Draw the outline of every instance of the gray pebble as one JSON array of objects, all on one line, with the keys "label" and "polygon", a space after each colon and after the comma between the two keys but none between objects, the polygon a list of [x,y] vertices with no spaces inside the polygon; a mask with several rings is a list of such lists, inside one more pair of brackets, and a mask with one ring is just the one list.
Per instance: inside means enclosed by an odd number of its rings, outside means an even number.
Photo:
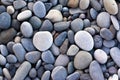
[{"label": "gray pebble", "polygon": [[66,80],[79,80],[80,76],[79,72],[75,72],[67,76]]},{"label": "gray pebble", "polygon": [[117,37],[116,35],[118,41],[120,42],[120,31],[118,31],[117,33]]},{"label": "gray pebble", "polygon": [[33,2],[29,2],[27,6],[29,10],[33,11],[33,7],[34,3]]},{"label": "gray pebble", "polygon": [[31,64],[29,62],[25,61],[24,61],[17,70],[14,77],[13,76],[13,80],[24,80],[31,68]]},{"label": "gray pebble", "polygon": [[69,30],[68,33],[67,32],[69,42],[72,44],[74,43],[74,32],[71,30]]},{"label": "gray pebble", "polygon": [[37,75],[39,78],[40,79],[45,71],[43,66],[41,66],[37,71]]},{"label": "gray pebble", "polygon": [[7,44],[7,48],[10,53],[13,53],[13,49],[12,48],[15,43],[13,42],[8,42]]},{"label": "gray pebble", "polygon": [[67,74],[67,73],[66,69],[62,66],[58,66],[54,68],[52,72],[51,76],[53,80],[66,80]]},{"label": "gray pebble", "polygon": [[33,6],[33,10],[34,14],[40,18],[43,18],[46,14],[46,9],[44,3],[40,1],[39,1],[35,2],[35,4]]},{"label": "gray pebble", "polygon": [[23,62],[24,61],[26,52],[22,45],[23,44],[17,43],[13,45],[13,49],[14,53],[16,56],[19,62]]},{"label": "gray pebble", "polygon": [[73,73],[75,69],[74,70],[74,66],[73,62],[69,62],[67,68],[68,74],[69,74]]},{"label": "gray pebble", "polygon": [[51,2],[53,6],[57,5],[58,1],[59,0],[50,0],[50,2]]},{"label": "gray pebble", "polygon": [[52,3],[45,3],[46,11],[46,12],[50,10],[52,7],[53,6]]},{"label": "gray pebble", "polygon": [[111,15],[110,17],[113,25],[116,30],[119,30],[120,28],[119,23],[116,17]]},{"label": "gray pebble", "polygon": [[9,64],[10,63],[16,63],[17,61],[16,55],[15,57],[13,54],[11,54],[6,57],[6,58]]},{"label": "gray pebble", "polygon": [[54,66],[51,64],[48,64],[44,65],[45,70],[49,70],[50,71],[54,69]]},{"label": "gray pebble", "polygon": [[103,43],[102,37],[99,35],[95,35],[93,39],[94,39],[94,47],[97,48],[101,48]]},{"label": "gray pebble", "polygon": [[0,65],[5,65],[6,63],[6,58],[2,55],[0,53]]},{"label": "gray pebble", "polygon": [[103,46],[102,49],[103,50],[108,54],[110,53],[110,48]]},{"label": "gray pebble", "polygon": [[89,74],[81,74],[80,76],[80,80],[92,80]]},{"label": "gray pebble", "polygon": [[113,74],[117,74],[117,69],[113,66],[109,68],[108,71],[109,73],[113,75]]},{"label": "gray pebble", "polygon": [[93,0],[95,1],[91,0],[90,1],[90,3],[92,7],[98,11],[101,10],[102,6],[101,5],[98,1],[99,0]]},{"label": "gray pebble", "polygon": [[0,51],[3,56],[7,56],[8,55],[8,51],[6,46],[1,44],[0,47]]},{"label": "gray pebble", "polygon": [[41,65],[41,60],[38,60],[35,67],[37,70]]},{"label": "gray pebble", "polygon": [[25,59],[27,60],[31,63],[33,63],[33,64],[37,62],[40,58],[41,53],[37,51],[32,51],[27,53],[26,52]]},{"label": "gray pebble", "polygon": [[44,51],[41,56],[41,57],[44,62],[53,64],[55,61],[55,59],[51,51],[49,49],[48,51]]},{"label": "gray pebble", "polygon": [[29,71],[29,75],[31,78],[35,78],[37,74],[37,72],[35,68],[33,68]]},{"label": "gray pebble", "polygon": [[59,48],[53,43],[50,49],[53,54],[53,55],[58,56],[60,53]]},{"label": "gray pebble", "polygon": [[76,19],[71,22],[71,29],[75,32],[76,32],[83,29],[83,24],[84,26],[83,20],[79,18]]},{"label": "gray pebble", "polygon": [[14,8],[16,9],[20,9],[26,6],[27,5],[25,1],[23,0],[16,0],[18,1],[14,1],[13,4]]},{"label": "gray pebble", "polygon": [[1,2],[5,5],[11,5],[13,3],[8,1],[10,0],[1,0]]},{"label": "gray pebble", "polygon": [[90,27],[91,24],[89,19],[85,19],[83,20],[84,24],[84,27]]},{"label": "gray pebble", "polygon": [[51,9],[55,9],[61,11],[62,11],[63,6],[60,4],[57,5]]},{"label": "gray pebble", "polygon": [[16,30],[20,30],[20,23],[17,19],[13,19],[12,22],[11,26]]},{"label": "gray pebble", "polygon": [[96,19],[98,14],[98,12],[93,8],[90,9],[90,14],[92,18],[92,19]]},{"label": "gray pebble", "polygon": [[59,0],[59,3],[64,6],[66,6],[68,1],[69,0]]},{"label": "gray pebble", "polygon": [[0,14],[7,11],[6,10],[6,9],[4,5],[0,5]]},{"label": "gray pebble", "polygon": [[41,78],[41,80],[49,80],[50,78],[50,71],[45,71]]},{"label": "gray pebble", "polygon": [[88,27],[84,29],[84,30],[88,32],[92,35],[95,35],[95,29],[92,27]]},{"label": "gray pebble", "polygon": [[107,41],[109,40],[104,40],[103,43],[104,46],[110,48],[115,46],[116,42],[113,40],[111,40]]},{"label": "gray pebble", "polygon": [[5,77],[9,80],[11,80],[11,76],[7,68],[3,68],[3,73]]}]

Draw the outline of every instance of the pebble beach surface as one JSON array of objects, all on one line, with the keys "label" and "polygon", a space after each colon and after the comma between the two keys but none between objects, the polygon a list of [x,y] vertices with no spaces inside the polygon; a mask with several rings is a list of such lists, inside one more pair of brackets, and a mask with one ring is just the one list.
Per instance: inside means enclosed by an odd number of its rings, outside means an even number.
[{"label": "pebble beach surface", "polygon": [[0,0],[0,80],[120,80],[120,0]]}]

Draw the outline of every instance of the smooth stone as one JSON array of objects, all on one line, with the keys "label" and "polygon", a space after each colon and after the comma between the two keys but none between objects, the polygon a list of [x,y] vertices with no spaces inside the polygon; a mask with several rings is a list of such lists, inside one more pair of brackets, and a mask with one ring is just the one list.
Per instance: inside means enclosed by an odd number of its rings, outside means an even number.
[{"label": "smooth stone", "polygon": [[13,14],[15,11],[14,7],[13,6],[9,6],[7,7],[7,11],[9,14]]},{"label": "smooth stone", "polygon": [[94,41],[94,47],[97,48],[101,48],[103,43],[102,37],[100,35],[96,35],[93,37]]},{"label": "smooth stone", "polygon": [[25,1],[23,0],[16,0],[18,1],[14,1],[13,4],[14,8],[17,10],[22,8],[26,6],[27,5]]},{"label": "smooth stone", "polygon": [[86,13],[86,11],[82,10],[79,8],[70,8],[69,11],[69,13],[73,15],[73,14],[82,13]]},{"label": "smooth stone", "polygon": [[104,80],[103,72],[102,71],[100,66],[98,62],[94,60],[95,61],[92,61],[89,67],[89,72],[92,79],[93,80]]},{"label": "smooth stone", "polygon": [[7,68],[3,68],[3,73],[5,77],[9,80],[11,80],[11,76]]},{"label": "smooth stone", "polygon": [[[92,57],[90,53],[85,51],[81,51],[77,53],[74,59],[74,67],[77,69],[83,69],[87,68],[92,61]],[[84,63],[83,64],[83,62],[84,62]]]},{"label": "smooth stone", "polygon": [[68,74],[72,74],[73,73],[75,69],[74,70],[74,66],[73,62],[69,62],[67,68]]},{"label": "smooth stone", "polygon": [[55,61],[55,59],[51,51],[49,50],[45,51],[44,51],[41,55],[42,60],[46,63],[48,63],[53,64]]},{"label": "smooth stone", "polygon": [[37,72],[35,68],[33,68],[29,71],[29,75],[31,78],[35,78],[37,76]]},{"label": "smooth stone", "polygon": [[117,69],[113,66],[111,67],[109,67],[108,70],[109,73],[112,74],[112,75],[117,73]]},{"label": "smooth stone", "polygon": [[44,4],[46,8],[46,12],[48,12],[52,7],[53,6],[52,3],[46,3]]},{"label": "smooth stone", "polygon": [[67,36],[67,32],[63,31],[65,32],[62,32],[55,38],[54,42],[56,46],[61,46],[64,41],[65,40]]},{"label": "smooth stone", "polygon": [[117,72],[119,79],[120,77],[120,69],[119,68]]},{"label": "smooth stone", "polygon": [[19,21],[23,21],[31,17],[32,16],[32,12],[29,10],[25,10],[21,12],[17,15],[17,18]]},{"label": "smooth stone", "polygon": [[106,53],[101,49],[96,49],[94,53],[94,57],[99,63],[104,64],[107,62],[108,57]]},{"label": "smooth stone", "polygon": [[33,11],[33,7],[34,3],[33,2],[29,2],[27,6],[29,10]]},{"label": "smooth stone", "polygon": [[50,2],[51,2],[53,6],[57,5],[58,1],[59,0],[50,0]]},{"label": "smooth stone", "polygon": [[32,39],[26,38],[22,38],[21,41],[21,43],[26,50],[28,51],[32,51],[36,50],[32,42]]},{"label": "smooth stone", "polygon": [[35,68],[38,69],[40,68],[38,67],[40,67],[42,62],[41,59],[39,59],[36,64]]},{"label": "smooth stone", "polygon": [[37,71],[37,75],[39,79],[40,79],[45,71],[44,67],[42,65]]},{"label": "smooth stone", "polygon": [[92,7],[98,11],[101,10],[102,6],[101,5],[98,1],[99,0],[90,0],[90,3]]},{"label": "smooth stone", "polygon": [[52,73],[49,71],[45,71],[42,76],[41,79],[42,80],[49,80],[50,79],[50,75]]},{"label": "smooth stone", "polygon": [[118,8],[117,19],[120,20],[120,4],[118,4]]},{"label": "smooth stone", "polygon": [[32,16],[29,21],[33,28],[34,29],[39,29],[41,26],[42,22],[38,17],[34,16]]},{"label": "smooth stone", "polygon": [[110,51],[110,48],[103,46],[102,49],[104,51],[109,55]]},{"label": "smooth stone", "polygon": [[[88,32],[84,31],[78,31],[75,35],[74,39],[76,44],[82,49],[88,51],[92,50],[94,45],[94,42],[92,37]],[[83,37],[83,35],[84,35],[84,36]]]},{"label": "smooth stone", "polygon": [[37,51],[33,51],[26,53],[25,58],[25,59],[31,63],[34,63],[32,64],[36,63],[37,63],[37,62],[40,58],[41,53]]},{"label": "smooth stone", "polygon": [[19,31],[20,29],[20,23],[17,19],[13,19],[12,22],[11,26],[16,30]]},{"label": "smooth stone", "polygon": [[0,14],[7,11],[6,10],[6,9],[4,5],[0,5]]},{"label": "smooth stone", "polygon": [[31,37],[33,35],[33,31],[32,26],[30,23],[25,21],[25,22],[22,23],[20,27],[21,33],[22,33],[24,37]]},{"label": "smooth stone", "polygon": [[24,61],[26,52],[22,45],[23,44],[17,43],[15,44],[14,44],[12,48],[13,48],[14,53],[16,56],[19,62],[23,62]]},{"label": "smooth stone", "polygon": [[78,7],[79,1],[80,0],[68,0],[67,6],[73,8],[74,8]]},{"label": "smooth stone", "polygon": [[89,74],[81,74],[80,76],[80,80],[92,80]]},{"label": "smooth stone", "polygon": [[8,42],[7,45],[7,50],[11,53],[13,53],[13,49],[12,48],[15,43],[11,41],[12,42]]},{"label": "smooth stone", "polygon": [[60,54],[57,58],[54,65],[57,66],[67,66],[67,65],[69,62],[69,57],[66,55]]},{"label": "smooth stone", "polygon": [[92,35],[96,35],[94,34],[96,33],[94,28],[90,27],[86,27],[88,28],[83,29],[88,32]]},{"label": "smooth stone", "polygon": [[76,45],[75,46],[74,44],[70,46],[67,52],[67,55],[70,56],[74,56],[78,53],[79,49]]},{"label": "smooth stone", "polygon": [[59,10],[53,9],[51,9],[48,13],[45,18],[49,19],[50,20],[53,22],[58,22],[63,20],[63,18],[62,14]]},{"label": "smooth stone", "polygon": [[118,76],[119,75],[115,74],[111,76],[107,79],[110,80],[119,80]]},{"label": "smooth stone", "polygon": [[1,4],[2,3],[5,5],[12,5],[11,1],[10,3],[9,0],[1,0]]},{"label": "smooth stone", "polygon": [[[110,15],[106,12],[100,12],[102,13],[98,14],[97,19],[97,23],[99,27],[104,28],[108,28],[110,25]],[[104,17],[104,18],[103,19],[103,17]]]},{"label": "smooth stone", "polygon": [[35,4],[33,6],[33,10],[34,14],[40,18],[43,18],[46,14],[46,9],[44,3],[40,1],[39,1],[35,2]]},{"label": "smooth stone", "polygon": [[53,43],[50,49],[53,54],[53,55],[58,56],[60,53],[59,48]]},{"label": "smooth stone", "polygon": [[83,29],[84,24],[82,19],[78,18],[74,20],[71,22],[71,29],[75,32],[77,32]]},{"label": "smooth stone", "polygon": [[74,43],[74,32],[71,30],[69,30],[68,33],[67,32],[69,42],[72,44]]},{"label": "smooth stone", "polygon": [[65,40],[61,46],[60,49],[60,53],[62,54],[66,54],[66,53],[68,49],[69,42],[68,39],[65,39]]},{"label": "smooth stone", "polygon": [[40,31],[52,31],[53,29],[53,25],[50,20],[45,20],[42,24],[41,29],[40,27]]},{"label": "smooth stone", "polygon": [[106,28],[102,28],[100,31],[100,36],[106,40],[111,40],[115,37],[114,36],[110,30]]},{"label": "smooth stone", "polygon": [[75,72],[67,76],[66,80],[79,80],[80,76],[79,72]]},{"label": "smooth stone", "polygon": [[6,58],[9,64],[10,63],[16,63],[17,61],[17,59],[15,55],[11,54],[6,57]]},{"label": "smooth stone", "polygon": [[116,42],[113,40],[108,40],[110,41],[104,40],[103,43],[104,46],[110,48],[115,46]]},{"label": "smooth stone", "polygon": [[88,8],[90,3],[90,0],[80,0],[80,1],[79,5],[80,9],[84,10]]},{"label": "smooth stone", "polygon": [[0,47],[0,51],[3,56],[7,56],[8,55],[8,51],[6,46],[1,44]]},{"label": "smooth stone", "polygon": [[68,0],[59,0],[59,3],[64,6],[68,6],[67,5]]},{"label": "smooth stone", "polygon": [[52,72],[51,76],[53,80],[66,80],[67,74],[67,73],[66,69],[62,66],[59,66],[55,67],[52,71]]},{"label": "smooth stone", "polygon": [[24,80],[27,75],[28,74],[30,70],[32,65],[28,62],[26,61],[24,61],[17,70],[13,78],[13,80]]},{"label": "smooth stone", "polygon": [[115,0],[108,0],[110,1],[106,0],[103,0],[103,3],[105,8],[107,12],[114,15],[118,13],[118,8],[117,4]]},{"label": "smooth stone", "polygon": [[61,12],[63,8],[64,7],[60,4],[57,5],[52,8],[52,10],[57,10]]},{"label": "smooth stone", "polygon": [[118,31],[117,33],[117,37],[116,35],[118,41],[120,42],[120,31]]},{"label": "smooth stone", "polygon": [[90,20],[89,19],[85,19],[83,20],[84,26],[84,27],[88,27],[91,26]]},{"label": "smooth stone", "polygon": [[96,19],[98,14],[98,12],[93,8],[90,9],[90,14],[92,18],[92,19]]},{"label": "smooth stone", "polygon": [[10,27],[11,23],[11,16],[6,12],[4,12],[0,14],[0,28],[3,29],[8,29]]},{"label": "smooth stone", "polygon": [[120,28],[119,23],[116,17],[111,15],[111,20],[113,25],[116,30],[119,30]]},{"label": "smooth stone", "polygon": [[0,43],[6,44],[7,43],[12,40],[13,40],[13,39],[17,33],[15,29],[13,28],[11,28],[0,32]]},{"label": "smooth stone", "polygon": [[1,66],[6,64],[6,58],[2,55],[0,53],[0,64]]},{"label": "smooth stone", "polygon": [[54,65],[50,64],[45,64],[47,65],[44,65],[45,70],[49,70],[50,71],[54,69]]},{"label": "smooth stone", "polygon": [[60,22],[54,23],[54,30],[59,31],[63,31],[69,28],[70,26],[70,21],[66,22]]},{"label": "smooth stone", "polygon": [[119,68],[120,66],[120,58],[119,60],[120,56],[120,52],[119,54],[120,50],[118,47],[114,47],[110,49],[110,55],[115,63],[116,63]]},{"label": "smooth stone", "polygon": [[[47,31],[40,31],[36,33],[35,34],[33,38],[33,43],[36,48],[41,51],[44,51],[48,49],[52,46],[53,42],[53,38],[51,33]],[[43,43],[44,41],[44,45]]]}]

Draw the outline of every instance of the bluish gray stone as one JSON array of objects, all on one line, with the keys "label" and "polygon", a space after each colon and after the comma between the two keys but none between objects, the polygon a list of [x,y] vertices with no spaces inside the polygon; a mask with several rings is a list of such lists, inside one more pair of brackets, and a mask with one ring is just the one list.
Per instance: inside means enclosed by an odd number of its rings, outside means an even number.
[{"label": "bluish gray stone", "polygon": [[94,0],[90,0],[90,3],[92,7],[98,11],[101,10],[101,4],[96,0],[92,1]]},{"label": "bluish gray stone", "polygon": [[45,71],[42,76],[41,79],[42,80],[49,80],[50,78],[50,71]]},{"label": "bluish gray stone", "polygon": [[50,2],[51,2],[53,6],[57,5],[58,1],[59,0],[50,0]]},{"label": "bluish gray stone", "polygon": [[41,65],[41,60],[38,60],[35,67],[37,70]]},{"label": "bluish gray stone", "polygon": [[98,35],[96,35],[93,37],[94,41],[94,47],[97,48],[101,48],[103,43],[102,37]]},{"label": "bluish gray stone", "polygon": [[2,55],[0,53],[0,65],[5,65],[6,63],[6,58]]},{"label": "bluish gray stone", "polygon": [[46,9],[44,3],[40,1],[39,1],[35,2],[35,4],[33,6],[33,10],[34,14],[40,18],[43,18],[46,14]]},{"label": "bluish gray stone", "polygon": [[88,32],[92,35],[95,35],[96,32],[94,28],[92,27],[88,27],[84,29],[84,30]]},{"label": "bluish gray stone", "polygon": [[89,74],[81,74],[80,76],[80,80],[92,80]]},{"label": "bluish gray stone", "polygon": [[39,67],[39,69],[37,71],[37,75],[39,79],[40,79],[45,71],[43,66]]},{"label": "bluish gray stone", "polygon": [[10,63],[16,63],[17,61],[17,59],[15,55],[11,54],[6,57],[6,58],[9,64]]},{"label": "bluish gray stone", "polygon": [[53,43],[50,49],[53,54],[53,55],[58,56],[60,53],[59,48]]},{"label": "bluish gray stone", "polygon": [[6,12],[4,12],[0,14],[0,28],[2,29],[6,29],[10,27],[11,23],[11,16]]},{"label": "bluish gray stone", "polygon": [[1,5],[0,8],[0,14],[6,11],[6,9],[4,5]]},{"label": "bluish gray stone", "polygon": [[15,43],[11,41],[12,42],[8,42],[7,44],[7,48],[10,53],[13,53],[13,49],[12,48]]},{"label": "bluish gray stone", "polygon": [[50,71],[54,69],[54,65],[50,64],[45,64],[44,66],[45,70],[49,70]]},{"label": "bluish gray stone", "polygon": [[4,45],[0,45],[0,51],[3,56],[7,56],[8,55],[8,51],[6,46]]},{"label": "bluish gray stone", "polygon": [[29,75],[31,78],[35,78],[37,76],[37,72],[35,68],[32,68],[29,73]]},{"label": "bluish gray stone", "polygon": [[69,30],[68,33],[67,32],[69,42],[72,44],[74,43],[74,32],[71,30]]},{"label": "bluish gray stone", "polygon": [[110,48],[115,46],[116,42],[113,40],[104,40],[103,43],[104,46]]},{"label": "bluish gray stone", "polygon": [[1,2],[5,5],[11,5],[13,3],[8,0],[1,0]]},{"label": "bluish gray stone", "polygon": [[64,6],[66,6],[68,1],[69,0],[59,0],[59,3]]},{"label": "bluish gray stone", "polygon": [[44,3],[46,8],[46,11],[49,11],[52,7],[53,6],[52,3]]},{"label": "bluish gray stone", "polygon": [[13,19],[12,22],[11,26],[16,30],[20,30],[20,23],[17,19]]},{"label": "bluish gray stone", "polygon": [[29,10],[33,11],[33,8],[34,2],[29,2],[27,6]]},{"label": "bluish gray stone", "polygon": [[80,76],[80,73],[79,72],[75,72],[67,76],[66,80],[79,80]]},{"label": "bluish gray stone", "polygon": [[68,74],[69,74],[73,73],[75,69],[74,70],[74,66],[73,62],[69,62],[67,68]]},{"label": "bluish gray stone", "polygon": [[26,6],[27,5],[25,1],[23,0],[17,0],[13,2],[13,5],[15,9],[20,9]]},{"label": "bluish gray stone", "polygon": [[92,18],[92,19],[96,19],[96,18],[98,14],[98,12],[93,8],[90,9],[90,14]]},{"label": "bluish gray stone", "polygon": [[91,25],[90,20],[89,19],[85,19],[83,20],[84,24],[84,27],[90,27]]}]

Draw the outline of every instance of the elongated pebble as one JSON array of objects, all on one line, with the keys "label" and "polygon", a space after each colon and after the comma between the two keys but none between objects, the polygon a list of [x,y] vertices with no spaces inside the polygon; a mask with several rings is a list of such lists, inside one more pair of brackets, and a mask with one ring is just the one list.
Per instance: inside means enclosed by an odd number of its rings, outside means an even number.
[{"label": "elongated pebble", "polygon": [[41,78],[41,80],[49,80],[50,78],[50,76],[51,72],[49,71],[45,71]]},{"label": "elongated pebble", "polygon": [[90,3],[90,0],[80,0],[80,3],[79,4],[80,8],[84,10],[88,8]]},{"label": "elongated pebble", "polygon": [[11,76],[7,68],[3,68],[3,72],[5,77],[9,80],[11,80]]},{"label": "elongated pebble", "polygon": [[0,65],[5,65],[6,63],[6,58],[2,55],[0,53]]},{"label": "elongated pebble", "polygon": [[116,17],[111,15],[111,20],[115,29],[118,30],[119,30],[120,26],[119,27],[119,23]]}]

